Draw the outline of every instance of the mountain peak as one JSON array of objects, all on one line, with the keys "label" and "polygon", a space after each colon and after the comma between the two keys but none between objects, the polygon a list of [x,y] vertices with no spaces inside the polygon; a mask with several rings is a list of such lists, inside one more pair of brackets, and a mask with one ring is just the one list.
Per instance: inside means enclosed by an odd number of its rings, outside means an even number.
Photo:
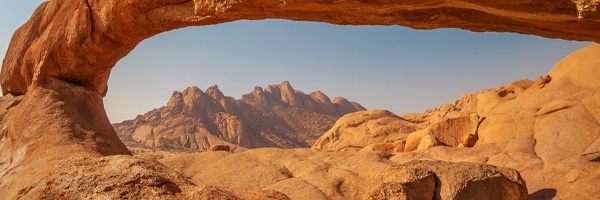
[{"label": "mountain peak", "polygon": [[[243,148],[272,147],[290,148],[295,147],[308,147],[323,133],[327,131],[341,115],[353,111],[351,103],[346,100],[348,107],[340,112],[324,93],[317,91],[313,92],[308,95],[303,92],[294,90],[287,80],[278,85],[269,85],[266,90],[256,85],[250,94],[245,94],[238,100],[223,95],[217,85],[210,86],[204,92],[195,86],[186,88],[183,92],[173,92],[167,106],[151,111],[136,119],[137,123],[115,125],[119,131],[121,136],[134,142],[154,147],[158,146],[166,148],[204,150],[214,143],[213,139],[219,142]],[[159,131],[158,126],[163,127]]]},{"label": "mountain peak", "polygon": [[192,87],[187,87],[186,89],[182,91],[183,96],[185,97],[191,95],[205,94],[204,93],[204,92],[196,86],[190,86]]},{"label": "mountain peak", "polygon": [[167,107],[182,107],[184,104],[183,99],[183,95],[182,93],[178,91],[174,91],[171,96],[171,97],[168,102],[166,106]]},{"label": "mountain peak", "polygon": [[219,89],[217,85],[213,85],[206,89],[206,94],[207,94],[213,98],[213,99],[218,100],[223,99],[225,97],[223,93]]}]

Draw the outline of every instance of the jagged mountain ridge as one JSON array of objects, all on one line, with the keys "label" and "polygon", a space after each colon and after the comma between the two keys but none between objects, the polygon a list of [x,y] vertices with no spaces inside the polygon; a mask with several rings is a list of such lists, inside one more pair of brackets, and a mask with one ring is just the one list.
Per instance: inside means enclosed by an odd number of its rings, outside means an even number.
[{"label": "jagged mountain ridge", "polygon": [[123,142],[154,148],[204,150],[215,144],[228,144],[239,150],[247,148],[270,147],[292,148],[299,147],[309,147],[319,136],[330,128],[338,118],[345,114],[366,109],[357,103],[349,101],[341,97],[337,97],[332,100],[326,95],[318,90],[307,95],[301,91],[294,90],[289,82],[285,81],[277,85],[271,85],[264,89],[256,86],[251,93],[243,95],[239,100],[224,95],[215,84],[203,91],[197,87],[188,87],[183,92],[174,91],[166,106],[150,111],[131,120],[127,120],[112,125]]}]

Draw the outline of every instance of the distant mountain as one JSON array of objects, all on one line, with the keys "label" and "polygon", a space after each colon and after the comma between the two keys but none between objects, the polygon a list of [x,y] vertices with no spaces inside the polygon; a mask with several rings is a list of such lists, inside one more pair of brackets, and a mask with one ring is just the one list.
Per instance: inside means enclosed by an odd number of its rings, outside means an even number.
[{"label": "distant mountain", "polygon": [[125,143],[163,149],[194,150],[205,150],[215,144],[227,144],[238,150],[247,148],[270,147],[290,148],[303,147],[309,147],[325,132],[330,129],[337,119],[345,114],[366,109],[359,104],[339,97],[332,100],[319,90],[308,94],[293,89],[289,82],[285,81],[278,85],[271,85],[264,89],[256,86],[251,93],[243,95],[239,100],[224,95],[216,85],[210,87],[204,92],[196,87],[189,87],[182,92],[174,91],[166,106],[150,111],[131,120],[127,120],[113,125],[119,136]]}]

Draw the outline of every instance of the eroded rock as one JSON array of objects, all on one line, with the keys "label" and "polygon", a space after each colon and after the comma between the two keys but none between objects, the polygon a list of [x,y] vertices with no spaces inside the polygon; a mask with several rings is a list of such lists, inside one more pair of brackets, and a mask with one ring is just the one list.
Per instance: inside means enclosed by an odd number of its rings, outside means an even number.
[{"label": "eroded rock", "polygon": [[[50,76],[73,83],[104,94],[107,90],[107,83],[110,71],[117,61],[129,53],[141,41],[159,33],[188,26],[208,25],[244,19],[261,19],[274,18],[309,21],[318,21],[336,24],[371,25],[400,25],[420,29],[428,29],[453,27],[474,31],[491,31],[533,34],[548,37],[575,40],[600,41],[600,17],[597,0],[588,1],[574,0],[546,1],[542,0],[526,1],[488,1],[472,0],[450,1],[379,1],[375,2],[355,1],[285,1],[275,0],[257,1],[163,0],[150,3],[139,0],[124,2],[88,1],[76,1],[56,0],[42,3],[33,14],[30,20],[15,33],[3,64],[1,85],[4,94],[25,94],[32,83],[41,85],[47,83]],[[292,97],[289,101],[297,101]]]},{"label": "eroded rock", "polygon": [[235,151],[241,151],[249,148],[272,147],[288,148],[309,147],[325,132],[334,124],[336,119],[345,114],[365,109],[360,104],[348,101],[338,103],[330,101],[328,96],[317,91],[307,95],[300,91],[294,90],[289,82],[285,81],[281,84],[268,86],[266,91],[257,86],[252,93],[244,95],[238,100],[224,95],[217,86],[211,86],[204,92],[196,87],[190,87],[181,92],[174,92],[166,106],[152,110],[131,120],[112,124],[120,138],[127,143],[158,149],[204,151],[214,144],[227,144]]},{"label": "eroded rock", "polygon": [[275,191],[255,190],[242,189],[235,191],[226,188],[222,188],[194,183],[194,181],[171,169],[155,161],[141,159],[130,156],[117,155],[98,158],[74,157],[66,159],[58,163],[51,171],[56,172],[44,177],[41,181],[19,191],[19,198],[42,199],[137,199],[141,198],[160,199],[279,199],[290,199],[283,194]]},{"label": "eroded rock", "polygon": [[397,199],[504,199],[508,200],[525,199],[529,198],[525,182],[516,170],[505,168],[501,168],[489,165],[470,163],[453,163],[437,161],[413,161],[394,166],[382,172],[384,183],[370,193],[366,199],[388,199],[392,198]]},{"label": "eroded rock", "polygon": [[[204,153],[178,155],[160,160],[166,165],[170,166],[195,180],[206,181],[218,187],[225,186],[255,189],[260,188],[276,189],[293,199],[450,199],[454,198],[463,199],[527,199],[527,185],[516,170],[483,164],[417,160],[404,163],[391,162],[387,159],[390,155],[385,153],[363,152],[326,152],[310,149],[253,149],[244,152],[233,154],[217,154],[208,152]],[[223,166],[233,162],[237,163],[226,168],[220,168],[214,166]]]},{"label": "eroded rock", "polygon": [[[600,164],[595,156],[600,150],[600,119],[598,114],[600,79],[591,77],[600,76],[598,72],[600,60],[600,45],[594,44],[574,52],[558,63],[549,73],[552,80],[541,88],[532,80],[522,80],[500,87],[466,95],[454,102],[429,110],[422,114],[406,114],[403,118],[416,124],[416,127],[425,127],[408,134],[391,134],[387,137],[406,137],[405,153],[394,153],[390,160],[402,163],[414,160],[440,160],[456,162],[468,162],[485,163],[517,169],[527,182],[529,191],[533,199],[539,198],[592,199],[598,198],[598,190],[588,184],[600,180]],[[481,117],[480,123],[476,129],[470,129],[477,124],[467,119],[474,114]],[[365,133],[360,129],[352,133],[359,136]],[[365,145],[371,148],[378,146],[381,142]],[[458,142],[458,146],[473,146],[470,148],[454,148]],[[430,133],[437,129],[437,134]],[[338,124],[345,123],[338,120]]]},{"label": "eroded rock", "polygon": [[316,149],[340,151],[338,150],[360,150],[371,144],[384,143],[392,143],[398,141],[405,140],[408,134],[416,130],[417,126],[415,123],[405,120],[394,114],[388,111],[382,110],[370,110],[366,111],[361,111],[345,115],[336,122],[331,129],[322,135],[312,147]]},{"label": "eroded rock", "polygon": [[[31,194],[36,198],[35,191],[43,191],[45,176],[57,181],[81,172],[65,170],[63,174],[52,172],[50,167],[73,156],[91,160],[92,167],[99,157],[120,154],[130,154],[109,125],[103,109],[102,98],[108,90],[107,83],[111,68],[143,40],[159,33],[188,26],[216,24],[243,19],[260,19],[275,18],[324,22],[338,24],[400,25],[420,29],[456,27],[474,31],[495,31],[534,34],[547,37],[591,41],[600,41],[598,0],[570,0],[548,1],[543,0],[491,1],[472,0],[450,1],[251,1],[164,0],[158,1],[78,1],[54,0],[40,4],[27,23],[16,31],[3,62],[0,84],[6,97],[7,111],[1,111],[2,136],[0,142],[0,187],[3,197],[10,198]],[[598,61],[599,45],[592,45],[574,53],[559,63],[549,74],[554,80],[543,89],[529,88],[518,95],[502,95],[497,90],[464,97],[464,101],[442,106],[427,115],[412,115],[410,122],[429,125],[453,118],[468,116],[474,113],[487,118],[481,125],[478,135],[480,139],[473,148],[460,148],[438,147],[392,157],[391,160],[417,158],[468,160],[515,167],[532,180],[532,194],[547,187],[556,188],[558,198],[597,199],[598,189],[593,183],[598,182],[598,163],[592,159],[581,159],[582,154],[588,155],[599,151],[598,120],[593,96],[600,85]],[[244,155],[275,164],[277,179],[290,179],[290,175],[304,178],[293,183],[304,183],[303,188],[321,188],[314,195],[340,199],[363,198],[369,191],[357,185],[377,185],[379,180],[363,177],[377,177],[381,167],[388,167],[386,156],[369,157],[355,152],[348,154],[322,152],[318,153],[302,152],[298,154],[253,151],[246,154],[230,154],[222,158]],[[583,103],[535,117],[535,112],[548,102],[567,97]],[[201,197],[235,198],[236,192],[209,188],[197,194]],[[67,182],[63,191],[58,183],[47,182],[49,191],[67,195],[75,185]],[[307,162],[278,163],[278,158],[292,155]],[[173,192],[167,181],[156,179],[147,183],[157,185],[167,182],[165,193]],[[290,92],[284,93],[289,104],[296,104],[300,101]],[[354,164],[346,162],[350,159],[364,159],[372,164]],[[157,164],[148,164],[149,173],[161,171]],[[496,186],[501,181],[481,182],[482,185]],[[258,185],[250,181],[240,183],[237,179],[232,183]],[[276,193],[266,192],[267,196],[285,197]],[[567,179],[557,178],[556,174],[567,174]],[[101,168],[110,172],[112,163]],[[227,167],[236,162],[222,162]],[[399,137],[384,133],[387,138]],[[465,194],[478,193],[467,189]],[[221,98],[216,92],[211,97]],[[136,184],[122,185],[135,188]],[[314,159],[303,159],[311,155]],[[217,153],[211,156],[224,156]]]}]

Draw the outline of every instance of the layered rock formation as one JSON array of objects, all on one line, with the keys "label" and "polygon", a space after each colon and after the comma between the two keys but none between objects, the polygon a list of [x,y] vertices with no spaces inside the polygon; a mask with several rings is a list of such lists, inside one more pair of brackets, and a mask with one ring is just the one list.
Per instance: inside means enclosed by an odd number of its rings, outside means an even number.
[{"label": "layered rock formation", "polygon": [[119,136],[123,141],[140,144],[147,147],[167,149],[178,149],[207,150],[210,146],[220,144],[228,144],[238,150],[249,148],[268,147],[290,148],[311,146],[322,133],[328,130],[339,117],[350,112],[366,110],[359,104],[337,96],[332,102],[328,96],[319,91],[314,92],[307,95],[300,91],[294,90],[289,82],[285,81],[278,85],[271,85],[264,89],[256,86],[252,93],[244,95],[238,101],[231,97],[224,96],[217,86],[211,86],[204,92],[196,87],[190,87],[181,92],[174,92],[166,106],[151,111],[132,120],[128,120],[121,123],[113,124]]},{"label": "layered rock formation", "polygon": [[522,80],[494,89],[469,94],[452,103],[443,105],[438,108],[429,110],[422,114],[409,114],[399,117],[384,111],[366,111],[353,113],[340,118],[334,127],[320,138],[312,148],[337,151],[346,150],[383,151],[393,153],[402,152],[390,159],[399,162],[406,162],[416,159],[431,159],[451,161],[464,161],[485,163],[517,169],[528,183],[529,192],[536,193],[532,197],[543,197],[547,195],[555,195],[559,198],[580,199],[593,199],[598,197],[600,190],[588,184],[600,181],[600,112],[599,79],[593,77],[600,77],[600,45],[594,44],[573,53],[558,63],[548,74],[552,79],[541,86],[530,80]]},{"label": "layered rock formation", "polygon": [[[505,31],[576,40],[600,41],[599,0],[560,0],[556,1],[534,0],[499,1],[466,0],[450,1],[346,1],[272,0],[246,1],[165,0],[153,1],[132,0],[126,1],[79,1],[53,0],[41,4],[26,23],[15,32],[4,60],[0,80],[4,95],[1,99],[0,124],[0,190],[3,198],[87,198],[86,194],[73,194],[73,191],[89,191],[91,196],[125,198],[128,194],[115,194],[121,191],[133,191],[134,196],[156,191],[161,196],[180,199],[185,194],[204,199],[266,198],[287,199],[280,192],[213,189],[209,186],[194,186],[170,170],[162,168],[158,163],[140,161],[130,156],[115,156],[115,154],[130,154],[108,123],[101,99],[107,92],[107,83],[111,68],[145,39],[162,32],[188,26],[215,24],[242,19],[257,19],[276,18],[324,22],[340,24],[399,25],[422,29],[454,27],[475,31]],[[557,196],[576,199],[596,199],[598,176],[598,99],[596,94],[598,61],[597,44],[566,59],[550,73],[552,80],[541,88],[529,88],[513,99],[520,86],[516,85],[513,90],[495,91],[473,97],[473,102],[489,102],[476,107],[478,117],[487,117],[477,129],[479,139],[473,148],[432,148],[391,157],[392,161],[401,163],[411,159],[433,159],[484,162],[517,168],[523,172],[525,179],[540,180],[531,184],[532,197],[550,195],[553,187]],[[390,195],[401,196],[402,187],[412,185],[400,180],[368,194],[375,198],[388,194],[376,191],[400,191]],[[339,170],[340,177],[335,177],[334,188],[354,198],[354,190],[345,190],[343,176],[354,177],[348,170]],[[429,112],[436,117],[418,116],[414,118],[434,123],[458,112]],[[105,180],[102,174],[123,177],[122,181],[99,184],[89,180]],[[130,172],[112,166],[141,167],[135,178],[128,176]],[[318,165],[324,161],[320,159],[314,166],[328,167],[329,171],[345,168],[335,165]],[[502,179],[491,183],[505,185],[506,181]],[[296,185],[292,183],[281,183],[283,188]],[[231,162],[226,162],[227,167],[238,166]],[[509,184],[506,188],[523,188]],[[428,138],[435,138],[436,134],[428,134]],[[366,179],[357,178],[362,185]],[[161,188],[145,190],[144,187]],[[256,194],[246,198],[245,194]]]}]

